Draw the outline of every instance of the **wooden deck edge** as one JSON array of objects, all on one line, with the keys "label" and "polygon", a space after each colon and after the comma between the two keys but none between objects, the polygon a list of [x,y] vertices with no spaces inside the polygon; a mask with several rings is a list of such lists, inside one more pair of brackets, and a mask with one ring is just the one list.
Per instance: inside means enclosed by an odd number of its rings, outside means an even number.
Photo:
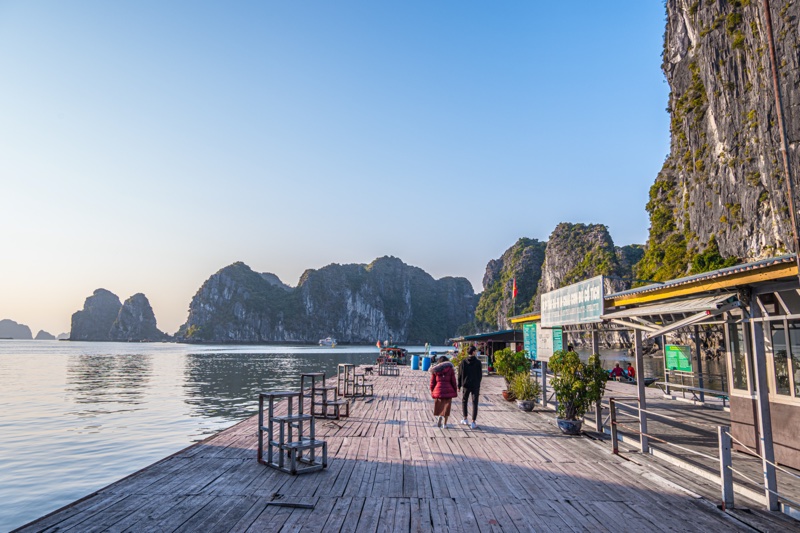
[{"label": "wooden deck edge", "polygon": [[221,430],[214,434],[209,436],[202,440],[187,446],[177,451],[127,475],[93,492],[67,504],[14,529],[9,533],[14,533],[29,527],[35,526],[35,524],[48,518],[55,514],[59,513],[77,505],[87,500],[96,496],[101,492],[111,488],[118,484],[123,482],[129,478],[166,461],[195,447],[208,443],[210,441],[219,437],[224,433],[246,423],[253,418],[258,416],[257,414],[248,417],[238,422],[227,428]]}]

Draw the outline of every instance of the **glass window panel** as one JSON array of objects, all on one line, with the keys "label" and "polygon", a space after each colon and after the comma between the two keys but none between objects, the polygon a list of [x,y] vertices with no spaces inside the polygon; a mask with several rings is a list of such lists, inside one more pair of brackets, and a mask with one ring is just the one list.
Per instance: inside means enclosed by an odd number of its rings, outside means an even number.
[{"label": "glass window panel", "polygon": [[783,321],[775,321],[770,323],[775,383],[776,393],[782,395],[790,395],[790,390],[789,372],[786,339]]},{"label": "glass window panel", "polygon": [[746,359],[746,350],[744,336],[743,324],[728,324],[729,332],[729,337],[732,367],[732,381],[734,389],[748,390]]},{"label": "glass window panel", "polygon": [[793,320],[788,322],[791,354],[792,371],[794,378],[794,393],[795,397],[800,397],[800,321],[796,320]]},{"label": "glass window panel", "polygon": [[800,314],[800,295],[794,290],[790,291],[781,291],[779,295],[785,304],[788,308],[791,314]]}]

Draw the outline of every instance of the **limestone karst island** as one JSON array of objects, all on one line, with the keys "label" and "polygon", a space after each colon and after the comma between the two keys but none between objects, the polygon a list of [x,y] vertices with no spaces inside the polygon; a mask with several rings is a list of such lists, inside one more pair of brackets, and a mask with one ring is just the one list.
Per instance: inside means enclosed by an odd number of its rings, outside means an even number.
[{"label": "limestone karst island", "polygon": [[[251,260],[250,250],[203,248],[226,258],[192,281],[184,320],[165,328],[159,296],[128,280],[123,290],[101,281],[81,290],[66,333],[49,333],[8,318],[0,320],[0,416],[4,481],[0,485],[0,528],[22,532],[65,531],[431,531],[800,531],[800,0],[665,0],[662,53],[652,52],[667,85],[669,151],[639,183],[650,191],[639,204],[598,202],[609,217],[648,215],[638,243],[611,235],[621,230],[576,200],[581,190],[550,166],[547,178],[562,188],[524,201],[500,160],[478,185],[465,176],[486,157],[502,160],[512,139],[497,116],[528,113],[514,106],[503,74],[540,69],[565,98],[548,104],[569,123],[571,107],[592,99],[595,86],[566,86],[566,70],[606,68],[630,49],[651,52],[642,41],[610,47],[617,25],[595,35],[582,17],[600,17],[595,4],[572,5],[569,21],[544,3],[510,18],[520,6],[485,5],[469,27],[467,5],[346,6],[278,6],[234,23],[227,16],[246,8],[201,6],[133,19],[181,20],[187,32],[173,35],[169,69],[131,61],[128,83],[158,75],[160,90],[142,82],[142,91],[181,93],[182,102],[137,118],[136,127],[156,131],[201,97],[179,85],[201,45],[219,70],[204,70],[203,83],[226,95],[225,122],[238,113],[281,124],[280,134],[267,134],[234,121],[193,127],[226,136],[241,128],[253,137],[206,143],[175,136],[198,152],[219,150],[226,180],[247,156],[238,145],[259,146],[259,164],[295,183],[289,202],[276,183],[226,196],[225,183],[213,184],[220,213],[198,203],[202,216],[222,225],[225,202],[262,217],[257,224],[294,236],[299,258],[307,245],[291,226],[312,217],[316,228],[350,215],[354,241],[381,241],[368,256],[360,252],[287,279],[274,234],[245,238],[273,253],[274,264]],[[458,161],[459,184],[433,194],[413,172],[371,176],[396,188],[358,197],[367,182],[344,183],[344,174],[363,172],[361,159],[413,160],[417,136],[437,151],[488,131],[499,138]],[[435,210],[448,211],[465,229],[439,253],[480,260],[481,286],[390,250],[397,236],[439,230]],[[468,28],[514,46],[517,23],[536,33],[558,30],[546,49],[534,49],[511,65],[485,46],[459,44]],[[382,99],[408,114],[427,100],[438,103],[409,132],[387,111],[359,114]],[[587,117],[571,126],[569,155],[552,153],[553,165],[576,165],[593,156],[582,143]],[[359,158],[323,153],[315,134],[326,131],[326,142],[362,143],[361,130],[387,145],[363,146]],[[482,123],[443,112],[451,102],[474,108],[482,91],[495,102]],[[253,24],[270,37],[248,38],[233,50],[215,36],[227,24],[245,36]],[[328,49],[348,58],[345,69],[328,55],[313,68],[276,76],[279,63],[309,63]],[[461,80],[479,93],[443,90],[440,86],[464,64],[473,75]],[[178,190],[199,199],[207,184],[203,172]],[[327,183],[306,184],[306,163],[324,166]],[[358,231],[392,217],[408,224],[400,230]],[[613,151],[620,170],[637,149],[622,142]],[[147,47],[160,33],[147,25],[135,48]],[[337,128],[326,123],[326,99],[336,101]],[[629,188],[605,174],[591,187]],[[294,93],[315,95],[284,116]],[[468,217],[478,218],[492,233],[471,234]],[[255,89],[261,98],[244,111],[235,106]],[[363,69],[357,91],[338,84]],[[290,218],[279,214],[283,202],[303,205]],[[87,33],[85,39],[100,61],[107,53]],[[547,71],[547,54],[571,60]],[[536,128],[547,129],[545,108],[537,108]],[[542,223],[551,206],[563,207],[557,219]],[[208,8],[215,13],[213,26],[198,23]],[[148,159],[145,143],[134,146],[137,158]],[[413,206],[403,198],[407,188],[420,197]],[[212,225],[195,224],[190,231],[213,233]],[[308,207],[325,195],[326,208]],[[282,150],[297,159],[278,163]],[[643,8],[630,1],[626,14]]]}]

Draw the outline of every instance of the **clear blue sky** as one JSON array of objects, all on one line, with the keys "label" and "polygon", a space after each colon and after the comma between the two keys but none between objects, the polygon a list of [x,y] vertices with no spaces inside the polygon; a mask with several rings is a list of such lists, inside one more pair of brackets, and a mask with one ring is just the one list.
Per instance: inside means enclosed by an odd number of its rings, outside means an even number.
[{"label": "clear blue sky", "polygon": [[662,1],[569,2],[373,1],[351,2],[46,1],[0,1],[0,181],[2,185],[0,276],[0,315],[55,334],[69,330],[70,316],[97,287],[107,288],[124,299],[139,291],[148,295],[161,328],[172,334],[185,319],[192,295],[212,273],[238,259],[295,286],[303,270],[333,263],[364,263],[391,254],[435,276],[465,276],[479,292],[486,264],[523,236],[546,240],[558,222],[606,223],[616,244],[645,243],[649,222],[644,208],[650,187],[669,149],[667,86],[660,68],[665,15]]}]

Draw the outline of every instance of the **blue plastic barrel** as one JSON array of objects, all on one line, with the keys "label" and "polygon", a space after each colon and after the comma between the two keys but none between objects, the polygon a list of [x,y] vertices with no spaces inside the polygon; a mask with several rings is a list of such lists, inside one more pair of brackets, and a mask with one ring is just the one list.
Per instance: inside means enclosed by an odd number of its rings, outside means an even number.
[{"label": "blue plastic barrel", "polygon": [[411,369],[414,370],[418,370],[419,368],[420,362],[419,358],[420,359],[419,355],[412,355],[411,360]]},{"label": "blue plastic barrel", "polygon": [[424,371],[428,371],[431,365],[431,358],[426,356],[422,358],[422,370]]}]

